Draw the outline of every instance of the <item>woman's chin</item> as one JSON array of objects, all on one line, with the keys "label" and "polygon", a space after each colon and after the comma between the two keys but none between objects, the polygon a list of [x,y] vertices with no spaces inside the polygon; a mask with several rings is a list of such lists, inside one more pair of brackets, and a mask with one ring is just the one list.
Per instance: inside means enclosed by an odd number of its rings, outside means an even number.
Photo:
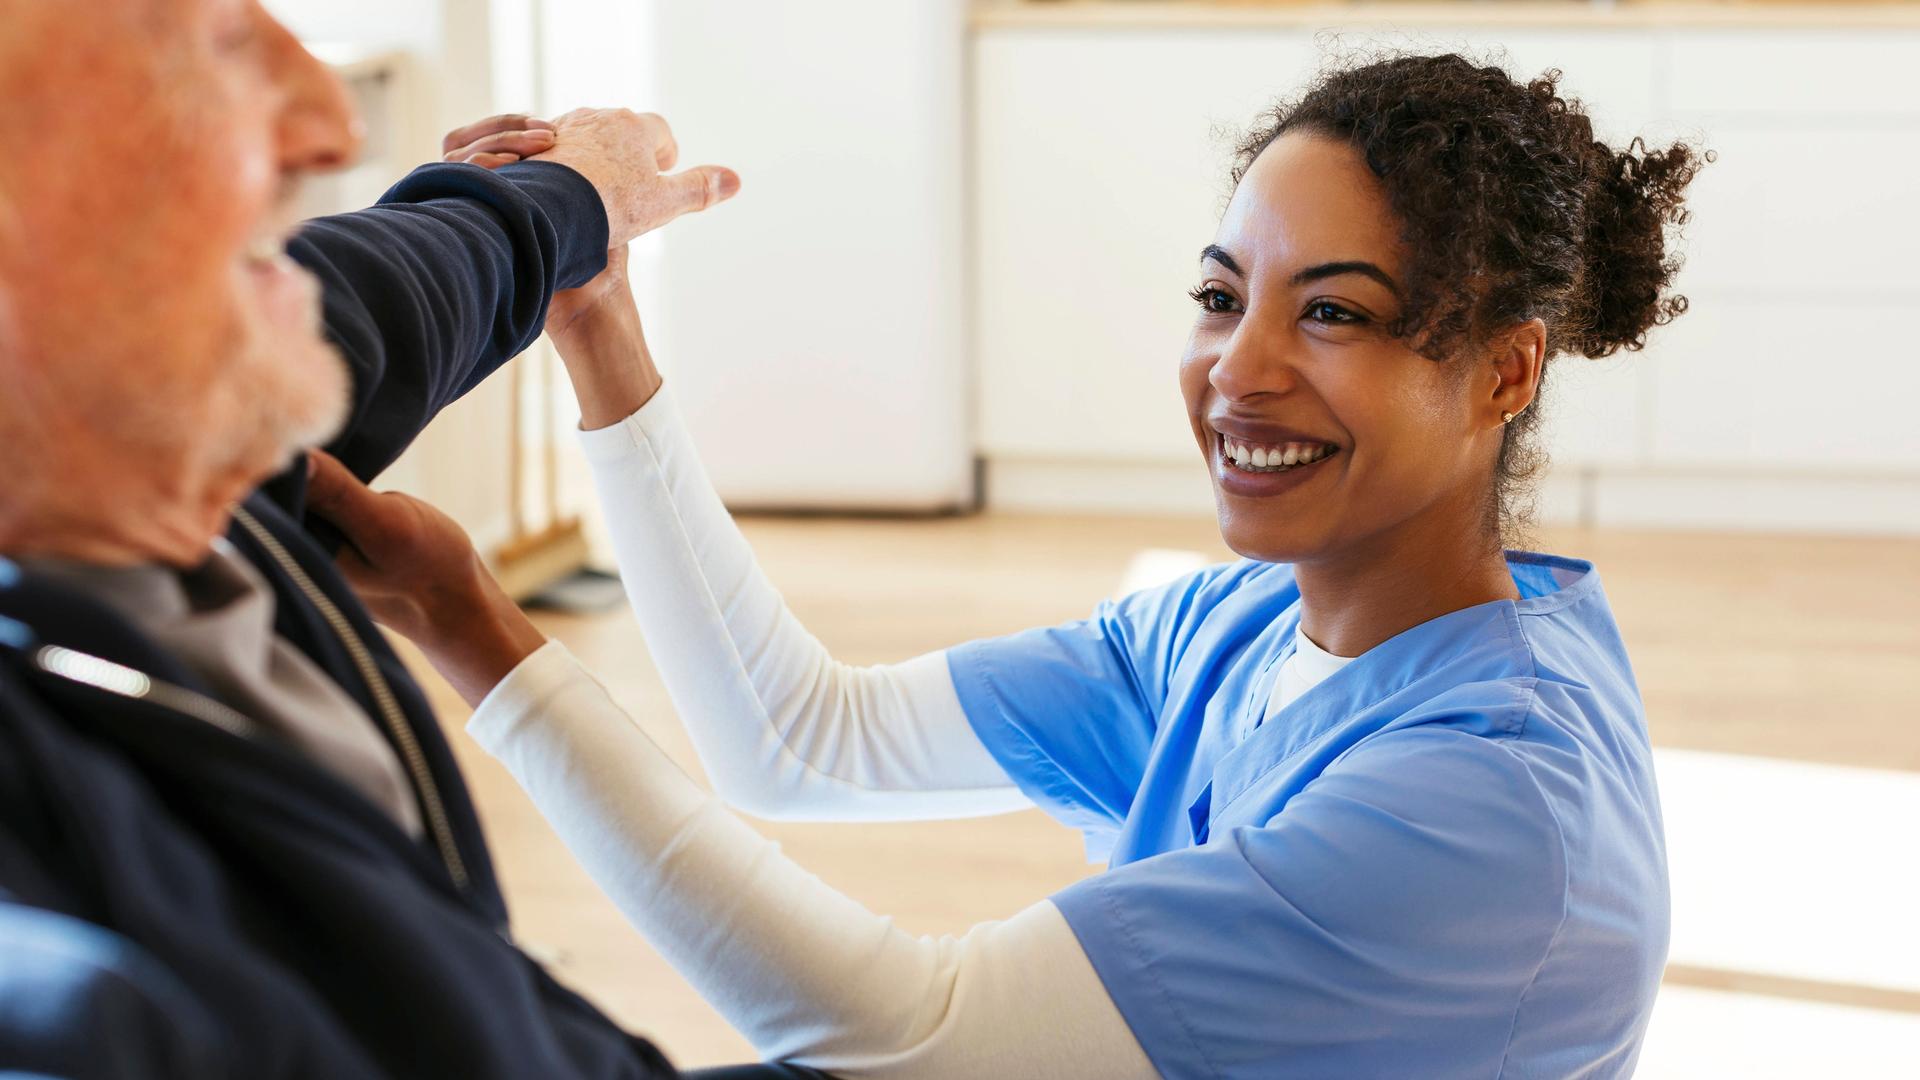
[{"label": "woman's chin", "polygon": [[1218,523],[1222,538],[1229,548],[1241,557],[1269,563],[1295,563],[1307,560],[1324,546],[1295,520],[1277,522],[1268,519],[1266,515],[1236,511],[1222,498]]}]

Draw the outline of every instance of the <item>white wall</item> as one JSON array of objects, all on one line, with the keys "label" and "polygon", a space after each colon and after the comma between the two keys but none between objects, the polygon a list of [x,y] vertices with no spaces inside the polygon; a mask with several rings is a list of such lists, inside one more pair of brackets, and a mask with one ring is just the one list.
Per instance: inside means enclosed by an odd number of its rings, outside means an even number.
[{"label": "white wall", "polygon": [[[1695,527],[1920,532],[1920,426],[1910,416],[1920,392],[1920,357],[1906,328],[1920,304],[1920,218],[1907,205],[1920,158],[1920,33],[1712,30],[1490,31],[1436,28],[1415,35],[1414,45],[1506,49],[1517,72],[1562,67],[1565,88],[1588,101],[1607,137],[1702,138],[1720,157],[1697,181],[1680,287],[1694,307],[1641,353],[1597,363],[1563,359],[1552,371],[1549,432],[1557,466],[1542,499],[1549,519]],[[1319,63],[1315,36],[1289,28],[1001,28],[981,30],[975,42],[975,203],[980,447],[989,460],[989,503],[1007,508],[1206,509],[1207,483],[1180,406],[1173,372],[1192,317],[1185,297],[1195,253],[1211,236],[1224,196],[1230,141],[1273,98],[1301,86]]]}]

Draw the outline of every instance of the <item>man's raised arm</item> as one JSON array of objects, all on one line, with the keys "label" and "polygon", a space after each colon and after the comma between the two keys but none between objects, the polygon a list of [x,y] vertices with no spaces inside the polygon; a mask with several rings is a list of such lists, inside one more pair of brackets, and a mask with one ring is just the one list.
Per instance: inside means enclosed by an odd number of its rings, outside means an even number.
[{"label": "man's raised arm", "polygon": [[[289,246],[291,256],[321,279],[326,330],[352,370],[353,409],[343,429],[325,448],[365,480],[391,464],[434,416],[536,340],[555,291],[585,284],[605,267],[607,251],[688,211],[699,210],[734,194],[739,180],[727,170],[707,166],[668,176],[678,151],[661,118],[618,110],[581,110],[555,120],[551,140],[526,126],[525,118],[495,118],[447,136],[448,162],[421,167],[390,190],[374,208],[311,221]],[[456,162],[490,163],[539,154],[493,170]]]}]

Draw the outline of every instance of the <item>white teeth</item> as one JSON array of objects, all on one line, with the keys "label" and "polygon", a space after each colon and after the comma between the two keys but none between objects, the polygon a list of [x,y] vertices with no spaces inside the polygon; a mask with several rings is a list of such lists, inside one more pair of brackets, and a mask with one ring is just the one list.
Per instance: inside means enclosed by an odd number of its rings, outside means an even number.
[{"label": "white teeth", "polygon": [[1221,452],[1225,459],[1244,469],[1279,470],[1312,463],[1322,459],[1334,452],[1335,448],[1328,444],[1291,442],[1273,447],[1252,447],[1232,441],[1225,436],[1221,436]]}]

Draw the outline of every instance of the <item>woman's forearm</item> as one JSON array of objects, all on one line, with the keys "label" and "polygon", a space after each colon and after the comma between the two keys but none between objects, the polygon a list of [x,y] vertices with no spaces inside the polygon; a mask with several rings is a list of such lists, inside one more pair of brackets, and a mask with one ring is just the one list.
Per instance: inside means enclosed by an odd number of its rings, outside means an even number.
[{"label": "woman's forearm", "polygon": [[[569,341],[570,370],[594,409],[582,435],[630,599],[650,652],[719,792],[736,806],[765,817],[848,820],[959,817],[1021,809],[1031,805],[976,737],[958,700],[942,653],[903,663],[862,669],[838,663],[787,609],[714,491],[637,332],[637,328],[619,345],[631,351],[625,365],[611,352],[618,335]],[[610,425],[592,423],[642,397],[648,402]]]},{"label": "woman's forearm", "polygon": [[1045,901],[1004,922],[982,924],[957,939],[911,936],[809,874],[690,781],[558,644],[549,644],[508,677],[477,710],[467,730],[509,769],[593,877],[677,970],[765,1055],[812,1064],[851,1078],[1021,1076],[1118,1080],[1155,1074],[1062,914]]}]

